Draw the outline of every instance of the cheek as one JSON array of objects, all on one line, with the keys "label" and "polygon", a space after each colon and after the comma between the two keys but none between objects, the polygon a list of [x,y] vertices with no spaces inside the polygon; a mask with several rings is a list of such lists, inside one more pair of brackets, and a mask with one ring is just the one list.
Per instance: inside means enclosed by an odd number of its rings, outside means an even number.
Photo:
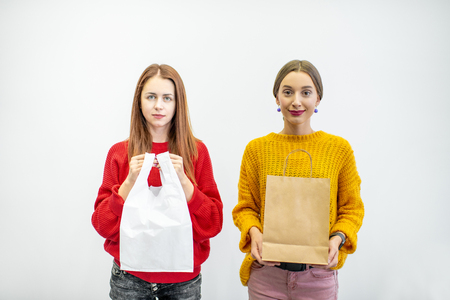
[{"label": "cheek", "polygon": [[284,97],[281,97],[279,98],[280,106],[284,107],[288,107],[291,103],[289,100]]},{"label": "cheek", "polygon": [[145,111],[147,106],[148,106],[148,105],[145,101],[141,100],[140,105],[141,111]]},{"label": "cheek", "polygon": [[176,103],[174,102],[172,102],[170,106],[170,111],[171,109],[172,114],[175,114],[176,110]]},{"label": "cheek", "polygon": [[148,109],[149,108],[145,105],[141,105],[141,110],[144,115],[145,115],[145,114]]}]

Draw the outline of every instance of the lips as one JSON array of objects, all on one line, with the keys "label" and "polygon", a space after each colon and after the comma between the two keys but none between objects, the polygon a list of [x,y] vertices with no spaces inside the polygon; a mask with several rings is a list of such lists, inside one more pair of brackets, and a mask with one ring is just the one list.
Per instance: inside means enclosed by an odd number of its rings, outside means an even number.
[{"label": "lips", "polygon": [[164,117],[166,115],[157,114],[153,114],[152,116],[157,119],[160,119]]},{"label": "lips", "polygon": [[305,111],[306,110],[291,110],[289,111],[292,115],[297,116],[299,116],[303,114]]}]

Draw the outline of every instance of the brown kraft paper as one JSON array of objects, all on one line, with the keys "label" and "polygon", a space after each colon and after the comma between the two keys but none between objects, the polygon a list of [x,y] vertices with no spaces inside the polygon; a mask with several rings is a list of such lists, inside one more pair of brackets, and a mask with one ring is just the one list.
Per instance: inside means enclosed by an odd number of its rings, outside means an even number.
[{"label": "brown kraft paper", "polygon": [[[278,176],[267,175],[263,237],[262,259],[268,261],[328,265],[329,230],[330,178],[309,178]],[[285,174],[286,166],[289,155],[294,152],[301,151],[305,152],[310,156],[312,177],[312,158],[306,150],[297,149],[288,154],[285,163],[283,175]]]}]

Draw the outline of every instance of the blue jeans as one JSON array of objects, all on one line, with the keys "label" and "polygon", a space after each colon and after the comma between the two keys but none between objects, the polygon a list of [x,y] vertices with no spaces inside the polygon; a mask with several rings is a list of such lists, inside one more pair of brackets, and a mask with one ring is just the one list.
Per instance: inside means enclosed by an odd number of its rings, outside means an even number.
[{"label": "blue jeans", "polygon": [[149,283],[124,271],[120,270],[119,266],[114,262],[111,274],[110,287],[111,285],[110,295],[111,299],[116,300],[187,300],[196,300],[201,299],[201,274],[189,281],[178,283]]}]

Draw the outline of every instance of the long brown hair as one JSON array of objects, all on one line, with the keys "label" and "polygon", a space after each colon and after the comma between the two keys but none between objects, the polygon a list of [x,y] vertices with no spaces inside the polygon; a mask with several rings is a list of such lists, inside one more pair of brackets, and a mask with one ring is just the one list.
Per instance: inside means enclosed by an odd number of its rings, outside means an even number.
[{"label": "long brown hair", "polygon": [[282,81],[289,73],[293,71],[298,72],[303,72],[308,74],[311,78],[313,82],[320,99],[322,99],[323,93],[323,88],[320,74],[313,64],[306,60],[292,60],[283,66],[278,73],[274,83],[273,92],[274,97],[276,97],[280,87]]},{"label": "long brown hair", "polygon": [[196,144],[198,140],[194,136],[192,132],[184,84],[180,76],[176,70],[167,65],[152,64],[144,70],[138,81],[135,92],[132,108],[130,132],[128,150],[128,158],[129,160],[134,156],[152,151],[152,137],[146,120],[142,112],[141,105],[141,94],[144,86],[148,80],[154,76],[158,75],[165,79],[171,80],[175,87],[175,113],[171,121],[168,136],[168,145],[169,151],[182,157],[185,171],[187,176],[195,183],[195,178],[193,162],[198,156]]}]

